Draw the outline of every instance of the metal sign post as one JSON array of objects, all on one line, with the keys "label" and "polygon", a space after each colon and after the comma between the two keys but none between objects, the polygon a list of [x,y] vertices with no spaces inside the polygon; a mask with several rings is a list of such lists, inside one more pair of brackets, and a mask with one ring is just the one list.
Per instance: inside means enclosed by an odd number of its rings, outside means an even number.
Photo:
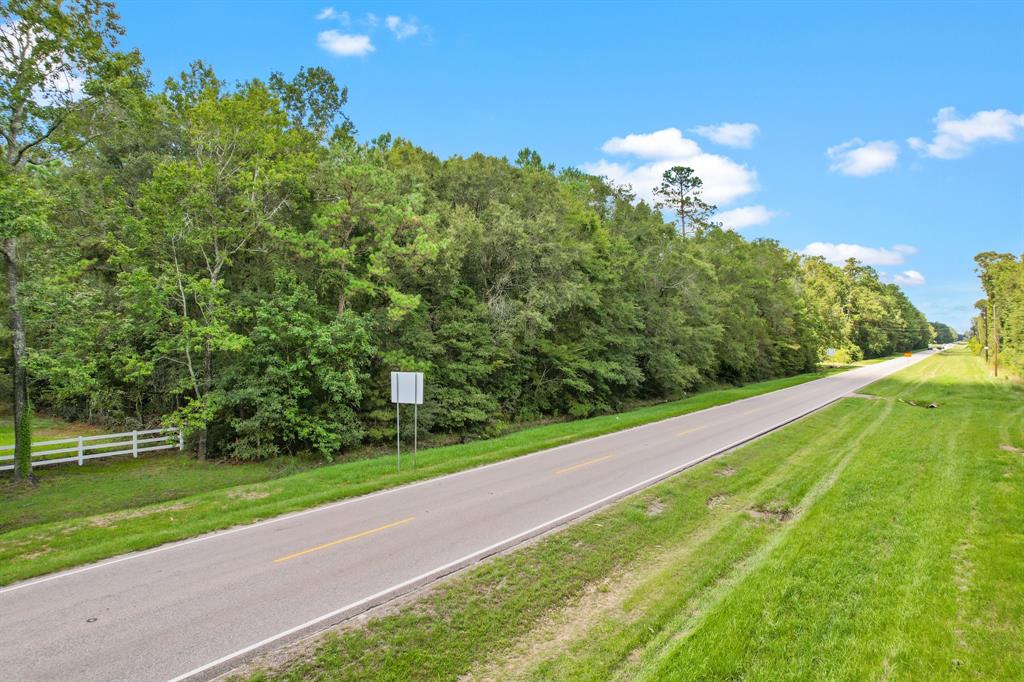
[{"label": "metal sign post", "polygon": [[[418,450],[418,402],[414,402],[414,442],[413,465],[413,469],[416,470],[416,457]],[[422,373],[416,373],[415,380],[416,395],[421,395],[420,383],[421,384]]]},{"label": "metal sign post", "polygon": [[418,449],[418,405],[423,403],[423,372],[391,372],[391,401],[396,404],[396,436],[397,470],[401,469],[401,459],[400,406],[404,403],[414,405],[414,440],[413,469],[416,465],[416,456]]}]

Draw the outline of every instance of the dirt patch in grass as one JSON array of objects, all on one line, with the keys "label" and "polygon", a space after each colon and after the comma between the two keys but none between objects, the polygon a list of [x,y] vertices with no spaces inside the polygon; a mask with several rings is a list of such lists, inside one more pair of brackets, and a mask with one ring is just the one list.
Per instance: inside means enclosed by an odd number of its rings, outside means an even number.
[{"label": "dirt patch in grass", "polygon": [[737,471],[737,469],[731,466],[725,466],[715,472],[715,475],[723,477],[733,476]]},{"label": "dirt patch in grass", "polygon": [[1024,449],[1019,448],[1014,446],[1010,444],[1002,444],[998,447],[1002,450],[1007,452],[1018,453],[1024,454]]},{"label": "dirt patch in grass", "polygon": [[165,506],[122,511],[106,514],[89,519],[89,523],[94,526],[107,527],[117,522],[129,519],[134,519],[167,512],[180,511],[189,508],[193,504],[183,502],[180,502]]},{"label": "dirt patch in grass", "polygon": [[654,498],[649,501],[645,511],[647,516],[652,517],[660,515],[665,509],[665,504],[660,498]]},{"label": "dirt patch in grass", "polygon": [[227,496],[232,499],[253,500],[262,499],[268,497],[271,493],[265,490],[237,490],[228,492]]},{"label": "dirt patch in grass", "polygon": [[759,505],[748,510],[748,514],[756,519],[767,520],[782,522],[788,521],[793,515],[793,510],[786,504],[778,501],[774,501],[763,505]]},{"label": "dirt patch in grass", "polygon": [[720,493],[712,496],[708,498],[706,504],[709,510],[712,510],[721,505],[727,500],[728,496],[725,494]]},{"label": "dirt patch in grass", "polygon": [[526,671],[530,663],[550,655],[567,647],[569,643],[582,637],[590,626],[602,616],[612,613],[622,613],[623,603],[636,588],[655,573],[649,567],[644,570],[635,572],[617,571],[604,579],[587,584],[582,594],[565,607],[553,610],[541,619],[528,636],[518,640],[506,650],[480,662],[468,672],[459,678],[459,682],[473,682],[479,680],[512,680],[527,679]]}]

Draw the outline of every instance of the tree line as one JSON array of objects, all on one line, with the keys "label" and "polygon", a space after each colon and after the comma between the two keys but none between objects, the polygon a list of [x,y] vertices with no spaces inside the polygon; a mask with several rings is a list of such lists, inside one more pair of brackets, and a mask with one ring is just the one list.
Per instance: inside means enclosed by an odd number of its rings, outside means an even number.
[{"label": "tree line", "polygon": [[0,173],[0,211],[9,323],[6,379],[11,384],[22,475],[26,475],[32,409],[112,426],[179,424],[199,457],[261,458],[302,453],[328,460],[359,444],[394,437],[387,375],[394,369],[425,371],[429,397],[419,416],[425,429],[468,439],[495,433],[509,423],[555,416],[581,417],[615,410],[632,402],[675,398],[709,384],[742,382],[808,371],[829,354],[848,361],[924,347],[934,330],[898,287],[854,259],[841,266],[799,255],[768,239],[747,240],[717,224],[691,168],[667,171],[655,206],[639,200],[631,190],[573,168],[557,169],[527,148],[514,161],[481,154],[442,159],[398,136],[361,141],[346,114],[348,91],[320,66],[228,85],[201,61],[154,89],[137,52],[118,51],[119,22],[112,4],[98,0],[25,0],[0,7],[0,130],[6,163]]},{"label": "tree line", "polygon": [[969,343],[970,348],[988,362],[997,376],[1001,373],[1019,378],[1024,377],[1024,257],[1019,258],[1009,253],[989,252],[979,253],[975,258],[976,268],[985,297],[975,303],[978,314],[973,320]]}]

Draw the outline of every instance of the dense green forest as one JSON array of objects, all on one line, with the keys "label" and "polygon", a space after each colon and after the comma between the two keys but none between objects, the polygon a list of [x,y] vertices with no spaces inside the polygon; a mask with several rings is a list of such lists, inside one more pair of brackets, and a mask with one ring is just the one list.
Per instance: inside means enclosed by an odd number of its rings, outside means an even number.
[{"label": "dense green forest", "polygon": [[[0,213],[10,324],[6,373],[22,433],[32,408],[120,428],[161,423],[182,425],[196,454],[252,459],[299,452],[329,459],[359,443],[394,437],[393,414],[386,390],[391,369],[425,371],[428,390],[420,425],[433,432],[473,438],[514,421],[603,413],[631,402],[676,397],[709,384],[747,381],[811,370],[831,347],[841,361],[923,348],[932,338],[933,328],[896,285],[883,283],[873,269],[851,260],[841,267],[787,250],[773,240],[744,238],[717,225],[690,168],[667,172],[663,207],[639,201],[631,190],[571,168],[556,169],[527,148],[513,161],[480,154],[441,159],[399,136],[362,140],[346,114],[348,92],[319,66],[229,85],[199,61],[159,87],[149,82],[140,54],[117,50],[118,17],[106,2],[6,2],[0,17],[0,124],[6,161],[0,174]],[[1009,320],[1005,333],[1008,361],[1012,356]]]},{"label": "dense green forest", "polygon": [[982,355],[992,366],[995,372],[1024,379],[1024,257],[1018,258],[1009,253],[983,252],[976,256],[977,269],[985,297],[976,303],[979,315],[974,318],[969,345],[976,354]]},{"label": "dense green forest", "polygon": [[960,337],[957,331],[947,324],[934,321],[930,323],[934,331],[934,336],[933,341],[937,344],[946,344],[956,342]]}]

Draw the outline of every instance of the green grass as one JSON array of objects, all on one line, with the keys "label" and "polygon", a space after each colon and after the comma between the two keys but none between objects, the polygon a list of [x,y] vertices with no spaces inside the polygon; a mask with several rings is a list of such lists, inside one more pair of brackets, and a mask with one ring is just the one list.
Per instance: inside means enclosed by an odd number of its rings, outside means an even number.
[{"label": "green grass", "polygon": [[[10,529],[0,534],[0,585],[10,582],[208,532],[452,472],[663,419],[802,383],[832,372],[819,372],[732,388],[710,391],[679,401],[649,406],[623,413],[529,428],[496,439],[421,450],[417,470],[395,471],[394,456],[360,459],[283,476],[264,465],[199,464],[181,457],[141,457],[137,460],[37,470],[43,484],[33,492],[8,483],[0,488],[0,528]],[[50,520],[56,517],[63,519],[25,525],[28,519]],[[245,485],[236,485],[250,477],[263,480]]]},{"label": "green grass", "polygon": [[[53,440],[81,435],[95,435],[104,432],[100,429],[92,425],[80,423],[72,423],[51,417],[35,415],[32,420],[32,434],[33,440]],[[13,418],[0,419],[0,445],[14,445],[15,438],[13,422]]]},{"label": "green grass", "polygon": [[175,452],[143,455],[136,459],[122,457],[92,460],[80,467],[76,465],[41,467],[33,470],[40,482],[33,488],[12,483],[9,475],[0,480],[0,533],[57,521],[140,508],[210,491],[266,481],[294,473],[304,468],[302,463],[282,459],[268,462],[238,464],[223,462],[199,462]]},{"label": "green grass", "polygon": [[[81,467],[76,464],[52,465],[32,469],[39,485],[32,487],[14,484],[9,473],[0,474],[0,533],[28,526],[146,506],[207,491],[263,481],[294,473],[310,466],[290,458],[267,462],[244,463],[198,462],[174,452],[148,454],[136,459],[125,457],[91,460]],[[103,429],[89,424],[64,421],[56,417],[33,415],[33,441],[40,441],[103,434]],[[14,444],[13,420],[9,417],[0,421],[0,445]]]},{"label": "green grass", "polygon": [[[850,398],[744,447],[688,471],[531,546],[497,558],[448,581],[399,610],[330,635],[303,656],[251,675],[253,679],[316,680],[412,679],[657,680],[863,680],[1024,679],[1024,481],[1024,389],[989,378],[980,362],[961,350],[928,359],[870,387],[877,399]],[[938,410],[913,407],[908,401],[940,404]]]}]

